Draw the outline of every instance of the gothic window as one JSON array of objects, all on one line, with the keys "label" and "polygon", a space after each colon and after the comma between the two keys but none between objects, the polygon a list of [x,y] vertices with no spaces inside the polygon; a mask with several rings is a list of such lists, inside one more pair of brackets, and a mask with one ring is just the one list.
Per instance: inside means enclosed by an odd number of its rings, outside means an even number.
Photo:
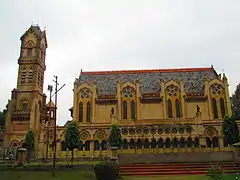
[{"label": "gothic window", "polygon": [[133,119],[134,121],[135,117],[135,103],[132,99],[131,104],[131,119]]},{"label": "gothic window", "polygon": [[167,92],[169,96],[177,96],[179,91],[179,88],[176,86],[172,84],[171,85],[167,87]]},{"label": "gothic window", "polygon": [[27,48],[27,56],[30,56],[28,57],[32,56],[32,48],[28,47],[30,48]]},{"label": "gothic window", "polygon": [[98,140],[95,140],[94,143],[94,150],[98,150],[96,151],[100,150],[100,145]]},{"label": "gothic window", "polygon": [[220,100],[221,114],[223,119],[225,116],[225,108],[224,99],[222,97]]},{"label": "gothic window", "polygon": [[81,101],[79,104],[79,122],[83,122],[83,103]]},{"label": "gothic window", "polygon": [[176,117],[179,118],[180,118],[181,114],[180,109],[180,103],[178,99],[175,100],[176,112]]},{"label": "gothic window", "polygon": [[135,92],[134,88],[133,88],[129,86],[128,86],[124,88],[122,92],[122,95],[126,98],[132,98],[134,96]]},{"label": "gothic window", "polygon": [[86,99],[90,98],[91,93],[89,89],[85,88],[80,91],[80,95],[82,99]]},{"label": "gothic window", "polygon": [[212,106],[214,118],[215,119],[219,118],[218,117],[217,103],[215,98],[213,98],[212,101]]},{"label": "gothic window", "polygon": [[91,109],[90,105],[90,102],[87,102],[87,106],[86,119],[87,122],[90,122],[90,112],[91,114],[90,107]]},{"label": "gothic window", "polygon": [[215,83],[215,85],[214,83],[211,87],[211,90],[213,95],[220,95],[222,90],[221,85]]},{"label": "gothic window", "polygon": [[85,151],[89,151],[90,149],[90,141],[87,140],[85,143]]},{"label": "gothic window", "polygon": [[168,117],[171,118],[173,117],[172,112],[172,103],[170,99],[169,98],[167,105],[168,103]]},{"label": "gothic window", "polygon": [[127,102],[125,101],[123,101],[123,119],[127,119]]},{"label": "gothic window", "polygon": [[28,103],[27,102],[23,102],[22,105],[22,110],[23,112],[27,112],[28,110]]}]

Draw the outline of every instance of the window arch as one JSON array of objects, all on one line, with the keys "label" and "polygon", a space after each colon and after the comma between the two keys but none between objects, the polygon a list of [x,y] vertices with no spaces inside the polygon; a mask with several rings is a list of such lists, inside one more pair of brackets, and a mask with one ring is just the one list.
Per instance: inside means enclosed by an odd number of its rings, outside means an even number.
[{"label": "window arch", "polygon": [[213,111],[214,119],[218,119],[218,112],[217,107],[217,103],[215,98],[213,98],[212,101],[212,105]]},{"label": "window arch", "polygon": [[79,122],[83,122],[83,103],[81,101],[79,104]]},{"label": "window arch", "polygon": [[170,99],[168,99],[168,104],[167,102],[168,106],[168,117],[171,118],[173,117],[172,112],[172,103]]},{"label": "window arch", "polygon": [[175,100],[176,112],[176,117],[179,118],[180,118],[181,114],[180,109],[180,104],[179,99],[177,99]]},{"label": "window arch", "polygon": [[127,102],[125,101],[123,101],[123,119],[127,119]]},{"label": "window arch", "polygon": [[224,99],[222,98],[220,98],[220,105],[222,118],[226,117],[225,116],[225,106]]},{"label": "window arch", "polygon": [[27,49],[27,56],[32,56],[32,49],[33,48],[29,47]]},{"label": "window arch", "polygon": [[87,106],[86,117],[86,121],[89,122],[90,122],[90,115],[91,111],[90,102],[87,102]]},{"label": "window arch", "polygon": [[135,118],[135,103],[132,99],[131,104],[131,119],[134,120]]}]

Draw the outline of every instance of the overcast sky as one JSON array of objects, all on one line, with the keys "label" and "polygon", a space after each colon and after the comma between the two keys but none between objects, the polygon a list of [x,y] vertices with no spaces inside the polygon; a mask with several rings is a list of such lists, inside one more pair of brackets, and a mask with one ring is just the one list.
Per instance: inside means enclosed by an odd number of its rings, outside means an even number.
[{"label": "overcast sky", "polygon": [[4,108],[11,95],[11,90],[16,87],[18,66],[17,61],[19,55],[21,35],[29,28],[32,23],[38,24],[43,30],[46,26],[48,43],[46,62],[45,85],[44,91],[47,95],[47,84],[53,84],[53,75],[59,75],[60,85],[67,84],[59,93],[58,105],[58,124],[63,124],[71,118],[68,109],[72,106],[73,96],[72,90],[75,78],[79,76],[80,70],[86,71],[99,70],[163,68],[198,67],[210,67],[212,63],[219,74],[224,71],[229,79],[231,93],[235,90],[235,86],[240,82],[240,61],[240,0],[234,0],[157,0],[43,0],[39,1],[31,0],[0,0],[0,57],[1,67],[0,76],[1,80],[0,91],[0,111]]}]

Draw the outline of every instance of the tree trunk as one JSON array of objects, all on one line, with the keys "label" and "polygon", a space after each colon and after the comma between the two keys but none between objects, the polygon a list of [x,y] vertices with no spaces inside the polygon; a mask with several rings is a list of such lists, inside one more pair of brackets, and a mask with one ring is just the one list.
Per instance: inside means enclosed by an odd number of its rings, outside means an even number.
[{"label": "tree trunk", "polygon": [[73,164],[74,154],[74,149],[72,149],[71,152],[71,164]]}]

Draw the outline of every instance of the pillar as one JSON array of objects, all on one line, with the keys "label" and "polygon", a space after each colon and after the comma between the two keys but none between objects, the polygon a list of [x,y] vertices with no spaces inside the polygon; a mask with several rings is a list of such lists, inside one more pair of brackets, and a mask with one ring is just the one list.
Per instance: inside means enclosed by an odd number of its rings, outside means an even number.
[{"label": "pillar", "polygon": [[166,118],[167,118],[167,114],[166,105],[167,102],[166,101],[165,89],[165,85],[163,80],[161,80],[161,88],[160,97],[162,98],[163,108],[163,117]]},{"label": "pillar", "polygon": [[117,96],[116,94],[117,98],[116,96],[118,102],[117,103],[117,115],[118,121],[122,119],[121,116],[122,112],[121,114],[121,83],[118,79],[117,84]]},{"label": "pillar", "polygon": [[137,104],[136,113],[137,117],[136,118],[138,121],[140,118],[140,95],[141,97],[140,90],[140,84],[138,78],[136,81],[136,106]]},{"label": "pillar", "polygon": [[185,106],[186,102],[185,104],[185,100],[184,96],[185,98],[185,94],[183,81],[181,78],[180,84],[180,88],[181,94],[180,92],[181,98],[181,105],[182,113],[182,117],[184,120],[186,116],[184,115],[186,114],[185,110]]},{"label": "pillar", "polygon": [[227,115],[231,116],[232,114],[231,104],[230,100],[229,91],[229,86],[227,76],[226,78],[225,74],[223,74],[223,80],[225,92],[225,96],[226,106],[225,108],[227,109]]},{"label": "pillar", "polygon": [[92,102],[92,121],[95,121],[95,113],[96,115],[95,111],[96,107],[95,109],[96,105],[95,101],[96,97],[96,82],[94,82],[93,85],[93,90],[92,95],[93,93]]},{"label": "pillar", "polygon": [[92,139],[90,142],[90,156],[93,157],[94,155],[94,143]]}]

